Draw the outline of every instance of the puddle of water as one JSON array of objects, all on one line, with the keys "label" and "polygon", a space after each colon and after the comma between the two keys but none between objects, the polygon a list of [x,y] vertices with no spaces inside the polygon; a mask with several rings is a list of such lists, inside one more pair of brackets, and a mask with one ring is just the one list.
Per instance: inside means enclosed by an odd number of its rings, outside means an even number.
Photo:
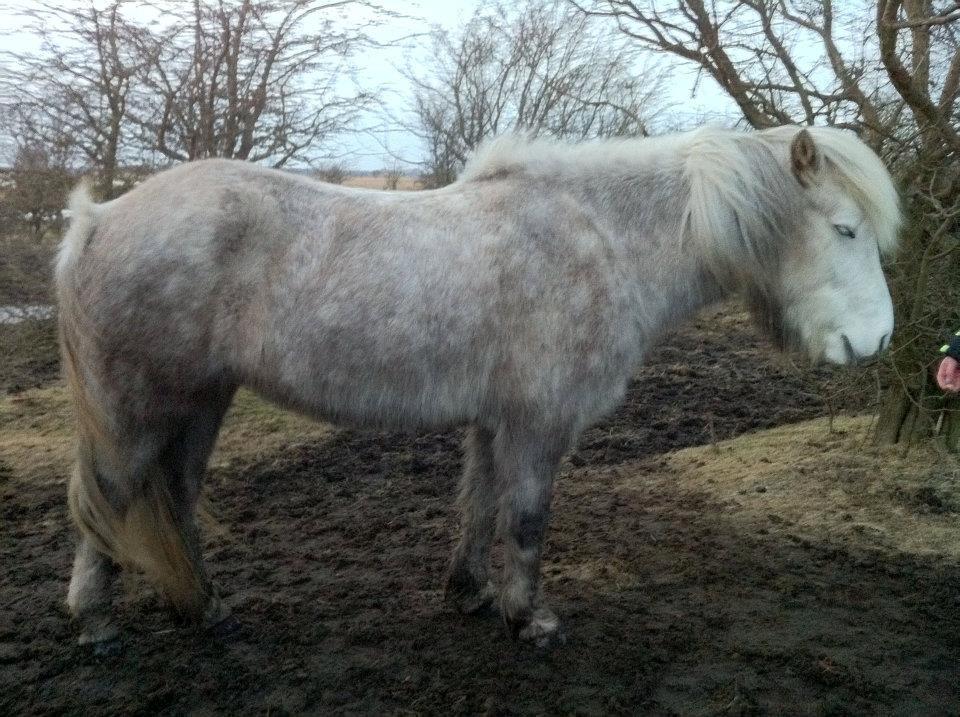
[{"label": "puddle of water", "polygon": [[54,314],[54,307],[50,305],[23,305],[19,306],[0,306],[0,324],[15,324],[30,320],[41,320],[51,318]]}]

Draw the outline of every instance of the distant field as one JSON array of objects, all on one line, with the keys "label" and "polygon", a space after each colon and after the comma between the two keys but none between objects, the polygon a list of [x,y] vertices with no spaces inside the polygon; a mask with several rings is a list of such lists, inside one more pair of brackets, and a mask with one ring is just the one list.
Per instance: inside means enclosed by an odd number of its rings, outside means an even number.
[{"label": "distant field", "polygon": [[[349,176],[343,181],[344,186],[372,189],[386,189],[386,179],[385,175],[356,175]],[[420,181],[414,177],[405,176],[400,178],[397,189],[405,191],[418,190],[422,188]]]}]

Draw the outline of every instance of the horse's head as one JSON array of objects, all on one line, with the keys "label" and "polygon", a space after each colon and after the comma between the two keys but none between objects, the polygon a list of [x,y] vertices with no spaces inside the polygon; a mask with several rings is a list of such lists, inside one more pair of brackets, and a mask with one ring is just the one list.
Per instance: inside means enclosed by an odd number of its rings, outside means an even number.
[{"label": "horse's head", "polygon": [[791,230],[785,231],[778,264],[779,277],[755,293],[752,302],[763,322],[782,346],[800,348],[814,360],[843,364],[862,362],[882,352],[889,346],[894,326],[893,306],[881,265],[881,254],[894,248],[900,221],[897,193],[886,169],[872,151],[851,133],[825,128],[798,131],[793,127],[767,131],[788,171],[796,180],[795,187],[800,196]]}]

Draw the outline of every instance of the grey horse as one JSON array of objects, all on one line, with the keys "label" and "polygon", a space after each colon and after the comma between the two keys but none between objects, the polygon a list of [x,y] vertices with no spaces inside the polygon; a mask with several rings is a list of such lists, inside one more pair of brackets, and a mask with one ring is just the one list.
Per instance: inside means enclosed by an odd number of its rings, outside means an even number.
[{"label": "grey horse", "polygon": [[[813,359],[848,364],[884,351],[893,331],[893,308],[881,268],[881,253],[894,250],[900,221],[897,192],[882,162],[852,134],[837,129],[785,127],[753,133],[708,129],[665,137],[570,144],[508,135],[480,149],[456,184],[434,191],[391,193],[342,188],[237,161],[210,160],[186,164],[156,175],[113,202],[95,205],[82,188],[72,198],[73,221],[60,249],[56,277],[64,368],[77,406],[78,453],[69,491],[70,510],[81,532],[67,603],[82,628],[81,642],[102,643],[118,637],[110,606],[111,583],[119,566],[143,569],[183,614],[213,626],[228,615],[202,565],[195,516],[201,481],[218,429],[237,387],[246,386],[280,405],[332,423],[412,429],[468,425],[461,492],[462,528],[450,570],[446,599],[464,613],[495,605],[513,636],[544,646],[560,640],[564,632],[541,595],[539,569],[555,471],[580,432],[619,403],[635,370],[660,333],[721,298],[741,293],[778,346],[803,350]],[[505,547],[500,589],[490,580],[489,547],[497,535]]]}]

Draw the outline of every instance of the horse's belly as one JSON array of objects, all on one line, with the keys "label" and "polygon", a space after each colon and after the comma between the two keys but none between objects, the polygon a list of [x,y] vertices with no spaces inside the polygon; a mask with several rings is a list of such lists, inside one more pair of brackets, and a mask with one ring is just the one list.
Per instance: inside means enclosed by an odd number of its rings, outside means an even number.
[{"label": "horse's belly", "polygon": [[252,387],[284,405],[320,419],[350,424],[400,428],[443,427],[477,420],[487,387],[487,368],[459,351],[427,350],[402,351],[397,343],[391,349],[360,351],[335,344],[318,342],[277,353],[272,361],[268,351],[254,371],[241,372]]},{"label": "horse's belly", "polygon": [[458,389],[442,382],[429,387],[410,384],[402,387],[379,381],[347,380],[325,380],[319,377],[308,383],[271,382],[254,384],[254,388],[283,405],[321,420],[350,425],[400,429],[441,428],[472,422],[478,419],[481,402],[473,391]]}]

